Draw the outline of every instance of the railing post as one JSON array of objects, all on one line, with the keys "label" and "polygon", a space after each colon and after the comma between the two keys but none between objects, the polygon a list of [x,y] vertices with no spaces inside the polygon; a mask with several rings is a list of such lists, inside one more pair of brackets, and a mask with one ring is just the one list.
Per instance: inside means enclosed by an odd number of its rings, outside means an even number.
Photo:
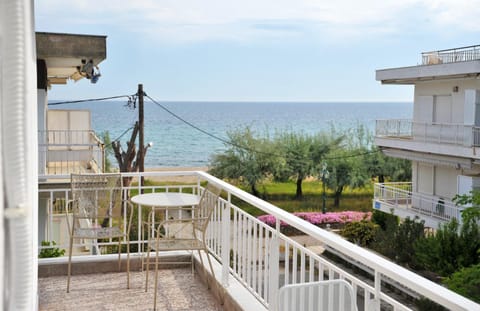
[{"label": "railing post", "polygon": [[373,310],[378,311],[380,311],[381,291],[381,275],[379,271],[377,270],[375,270],[374,280],[375,296],[373,303],[372,301],[373,306]]},{"label": "railing post", "polygon": [[279,243],[278,238],[280,231],[280,221],[277,217],[276,222],[276,230],[272,236],[272,240],[270,244],[269,265],[269,310],[276,311],[278,310],[277,300],[278,296],[279,286]]},{"label": "railing post", "polygon": [[222,213],[222,239],[221,243],[222,243],[221,249],[222,253],[222,285],[226,288],[229,284],[228,280],[229,276],[230,260],[230,237],[231,233],[230,224],[231,197],[231,193],[228,192],[227,204],[225,204]]}]

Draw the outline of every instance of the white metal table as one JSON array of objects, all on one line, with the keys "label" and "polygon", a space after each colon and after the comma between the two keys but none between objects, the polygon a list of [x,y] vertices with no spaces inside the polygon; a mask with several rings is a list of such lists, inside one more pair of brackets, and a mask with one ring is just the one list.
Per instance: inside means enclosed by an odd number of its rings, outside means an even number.
[{"label": "white metal table", "polygon": [[167,209],[173,207],[193,206],[199,204],[200,197],[194,194],[180,193],[170,192],[172,193],[152,193],[140,194],[132,197],[131,200],[134,203],[143,206],[147,206],[155,208],[165,208]]},{"label": "white metal table", "polygon": [[[149,193],[136,195],[131,198],[131,202],[140,206],[147,206],[151,208],[147,222],[142,221],[142,228],[144,224],[148,229],[148,234],[147,241],[150,241],[150,236],[154,235],[155,227],[155,211],[161,211],[165,220],[166,219],[171,217],[181,219],[182,217],[182,207],[190,207],[189,211],[191,212],[193,207],[199,204],[200,200],[199,196],[193,194],[170,192],[168,193]],[[169,215],[169,211],[178,211],[178,215]],[[143,240],[144,229],[140,230],[141,240]],[[144,260],[142,260],[142,271],[143,269]]]}]

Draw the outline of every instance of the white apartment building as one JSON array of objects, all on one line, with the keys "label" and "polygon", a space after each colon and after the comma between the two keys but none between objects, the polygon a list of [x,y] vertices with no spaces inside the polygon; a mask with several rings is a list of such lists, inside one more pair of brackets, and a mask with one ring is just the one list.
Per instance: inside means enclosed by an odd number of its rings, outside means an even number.
[{"label": "white apartment building", "polygon": [[415,66],[376,70],[376,79],[383,84],[414,85],[414,100],[413,119],[376,120],[375,144],[388,156],[412,160],[412,183],[390,183],[376,184],[373,204],[374,208],[387,212],[392,212],[403,218],[416,216],[425,221],[426,226],[437,228],[440,223],[449,221],[454,217],[460,220],[461,208],[452,201],[456,194],[464,194],[480,187],[480,45],[422,53],[422,63]]}]

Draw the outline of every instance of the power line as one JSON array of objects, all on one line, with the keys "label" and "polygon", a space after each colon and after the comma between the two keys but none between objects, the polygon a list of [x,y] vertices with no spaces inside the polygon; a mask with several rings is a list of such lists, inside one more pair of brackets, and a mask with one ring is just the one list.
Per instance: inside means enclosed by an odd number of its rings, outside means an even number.
[{"label": "power line", "polygon": [[371,150],[373,151],[369,151],[362,153],[347,155],[335,157],[326,157],[323,159],[328,160],[341,159],[346,158],[350,158],[355,157],[362,156],[379,152],[381,150]]},{"label": "power line", "polygon": [[257,150],[244,146],[239,145],[230,141],[215,135],[199,127],[184,119],[167,108],[163,105],[153,99],[149,96],[145,94],[145,96],[158,106],[177,119],[195,129],[211,137],[224,143],[225,144],[233,146],[238,148],[256,153],[263,154],[271,156],[279,156],[278,154],[270,153],[265,152]]},{"label": "power line", "polygon": [[113,99],[124,98],[128,98],[129,100],[129,102],[135,99],[135,94],[133,95],[122,95],[106,97],[96,98],[90,99],[86,99],[70,101],[64,101],[60,102],[48,103],[49,106],[61,105],[68,104],[78,103],[96,101],[100,101]]}]

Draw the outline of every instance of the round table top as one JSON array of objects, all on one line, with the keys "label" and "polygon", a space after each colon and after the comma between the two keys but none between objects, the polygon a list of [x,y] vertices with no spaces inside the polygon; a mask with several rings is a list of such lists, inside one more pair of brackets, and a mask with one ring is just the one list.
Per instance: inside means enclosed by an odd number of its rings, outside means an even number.
[{"label": "round table top", "polygon": [[143,206],[162,207],[170,207],[193,206],[199,204],[200,197],[194,194],[180,193],[170,192],[172,193],[149,193],[137,195],[132,197],[131,200],[133,203],[138,204]]}]

